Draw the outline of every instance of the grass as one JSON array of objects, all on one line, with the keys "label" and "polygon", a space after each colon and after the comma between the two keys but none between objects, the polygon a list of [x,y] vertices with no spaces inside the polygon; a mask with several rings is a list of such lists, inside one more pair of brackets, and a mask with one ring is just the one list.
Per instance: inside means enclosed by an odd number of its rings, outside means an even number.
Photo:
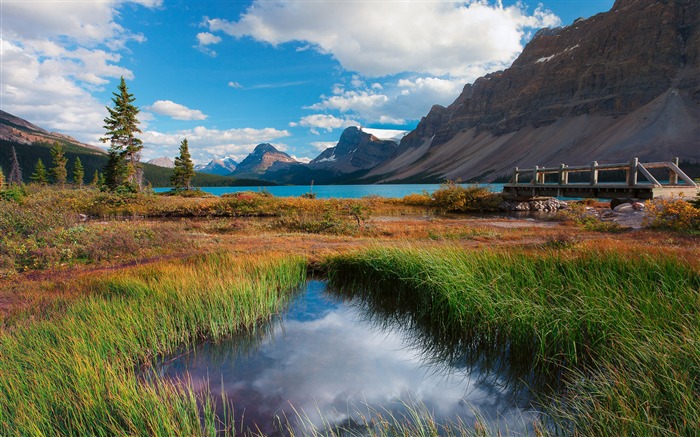
[{"label": "grass", "polygon": [[565,387],[563,396],[551,401],[550,418],[562,432],[584,435],[690,435],[697,431],[700,417],[700,274],[687,263],[679,259],[613,252],[577,251],[548,251],[541,254],[516,250],[480,252],[456,249],[420,250],[409,248],[378,248],[330,258],[327,267],[332,284],[391,297],[394,301],[417,300],[415,318],[440,330],[463,333],[475,350],[490,348],[500,352],[506,361],[524,361],[540,372],[563,372]]},{"label": "grass", "polygon": [[[64,307],[53,308],[46,320],[23,323],[21,318],[0,337],[0,435],[213,435],[225,424],[215,416],[212,402],[207,398],[197,399],[192,391],[163,383],[145,384],[136,376],[163,355],[205,339],[220,339],[238,330],[253,329],[281,307],[287,291],[303,282],[306,272],[305,261],[295,257],[237,258],[227,253],[217,253],[184,261],[163,263],[97,278],[81,280],[73,285],[87,293],[84,297],[74,299]],[[200,424],[200,407],[204,418]]]}]

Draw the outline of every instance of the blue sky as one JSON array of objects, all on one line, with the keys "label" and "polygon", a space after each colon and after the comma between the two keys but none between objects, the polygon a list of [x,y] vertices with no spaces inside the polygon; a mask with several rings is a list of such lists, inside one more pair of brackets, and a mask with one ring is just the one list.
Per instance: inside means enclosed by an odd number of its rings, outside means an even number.
[{"label": "blue sky", "polygon": [[464,85],[489,72],[507,68],[538,28],[572,24],[573,20],[609,10],[614,0],[545,0],[540,3],[476,0],[468,1],[296,0],[212,1],[139,0],[65,1],[3,0],[0,4],[1,46],[0,108],[49,129],[71,135],[82,141],[98,145],[106,110],[120,77],[124,76],[141,112],[145,160],[162,156],[175,157],[180,140],[188,138],[191,153],[198,163],[229,155],[241,161],[258,143],[269,142],[300,160],[312,159],[324,149],[334,145],[345,126],[358,125],[370,128],[411,130],[434,104],[450,105]]}]

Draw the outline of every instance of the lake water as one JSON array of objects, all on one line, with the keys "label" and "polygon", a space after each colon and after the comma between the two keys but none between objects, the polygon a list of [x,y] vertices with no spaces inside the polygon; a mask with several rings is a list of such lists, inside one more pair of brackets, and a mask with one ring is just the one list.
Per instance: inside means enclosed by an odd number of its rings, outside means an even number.
[{"label": "lake water", "polygon": [[505,378],[463,363],[452,354],[435,354],[436,344],[425,344],[425,338],[417,338],[407,324],[368,313],[368,307],[355,299],[342,298],[328,290],[324,281],[309,281],[304,289],[281,317],[256,333],[215,344],[205,342],[186,354],[166,361],[159,370],[169,380],[189,380],[197,392],[224,393],[233,404],[237,430],[242,420],[244,428],[258,429],[267,435],[276,434],[276,420],[286,417],[287,424],[303,433],[303,424],[315,426],[322,430],[324,426],[358,424],[360,415],[369,417],[375,412],[399,416],[407,413],[405,405],[418,405],[433,413],[437,420],[461,420],[470,427],[475,422],[475,412],[487,419],[491,426],[512,433],[532,433],[531,424],[538,413],[528,406],[528,393],[522,386],[516,390]]},{"label": "lake water", "polygon": [[[256,186],[238,187],[201,187],[201,190],[218,196],[224,194],[245,191],[260,191],[265,190],[278,197],[296,197],[313,191],[317,198],[361,198],[367,196],[374,195],[389,198],[400,198],[410,194],[426,192],[431,193],[439,188],[440,184],[372,184],[370,185],[330,185],[298,186],[270,186],[260,187]],[[484,186],[495,192],[501,192],[504,184],[489,184]],[[169,188],[157,188],[153,191],[160,192],[168,191]]]}]

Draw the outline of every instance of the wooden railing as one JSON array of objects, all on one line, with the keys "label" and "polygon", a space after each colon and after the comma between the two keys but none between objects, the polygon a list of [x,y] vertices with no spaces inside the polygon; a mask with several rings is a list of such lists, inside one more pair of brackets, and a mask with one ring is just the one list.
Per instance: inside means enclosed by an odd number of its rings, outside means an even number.
[{"label": "wooden railing", "polygon": [[[598,164],[595,160],[589,166],[569,166],[562,164],[557,167],[536,167],[529,169],[520,169],[516,167],[509,184],[522,185],[557,185],[564,186],[569,185],[569,175],[573,173],[583,173],[587,172],[590,174],[588,184],[593,187],[600,185],[599,178],[600,173],[606,171],[625,171],[626,186],[630,187],[651,186],[655,187],[672,186],[677,186],[697,188],[697,184],[678,167],[679,159],[675,158],[670,162],[639,163],[638,158],[632,158],[629,163],[611,164]],[[659,169],[662,168],[668,169],[668,183],[659,182],[651,173],[649,169]],[[557,182],[551,183],[546,183],[546,175],[557,174]],[[522,176],[527,175],[533,178],[527,182],[520,182]],[[639,177],[640,173],[648,182],[640,182]],[[679,184],[679,180],[683,180],[684,184]],[[578,186],[586,183],[578,182]]]}]

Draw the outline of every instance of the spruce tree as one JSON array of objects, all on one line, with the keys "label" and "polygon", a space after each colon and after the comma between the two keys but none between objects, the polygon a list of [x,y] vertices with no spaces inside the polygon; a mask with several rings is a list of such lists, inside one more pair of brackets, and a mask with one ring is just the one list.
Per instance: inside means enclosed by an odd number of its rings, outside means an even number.
[{"label": "spruce tree", "polygon": [[96,186],[98,186],[100,178],[100,175],[98,170],[96,169],[92,180],[91,183],[91,185]]},{"label": "spruce tree", "polygon": [[0,190],[4,190],[5,188],[5,178],[4,173],[1,166],[0,167]]},{"label": "spruce tree", "polygon": [[113,94],[114,108],[107,107],[110,116],[104,119],[106,132],[106,136],[99,140],[110,143],[109,159],[104,171],[107,188],[115,191],[121,187],[128,187],[132,189],[140,189],[142,172],[140,162],[140,154],[143,147],[142,141],[134,136],[142,131],[138,128],[139,121],[136,116],[139,112],[138,108],[132,104],[135,99],[128,91],[124,78],[122,77],[118,88],[118,92]]},{"label": "spruce tree", "polygon": [[186,138],[181,142],[180,149],[180,155],[175,158],[174,165],[173,175],[171,178],[171,182],[174,189],[185,189],[189,190],[191,187],[191,181],[195,174],[194,171],[194,166],[188,148],[188,142]]},{"label": "spruce tree", "polygon": [[84,168],[81,161],[79,157],[76,157],[74,164],[73,175],[73,182],[79,186],[79,189],[83,187],[85,173]]},{"label": "spruce tree", "polygon": [[30,176],[30,180],[38,184],[43,185],[48,184],[48,173],[44,164],[42,160],[38,159],[34,169],[34,173]]},{"label": "spruce tree", "polygon": [[16,152],[14,145],[12,148],[11,161],[11,168],[9,176],[8,181],[10,185],[21,185],[23,181],[21,168],[19,164]]},{"label": "spruce tree", "polygon": [[63,146],[56,141],[50,151],[51,152],[53,168],[52,166],[51,171],[54,180],[54,184],[61,185],[62,188],[64,188],[67,178],[67,159],[65,155],[65,151]]}]

